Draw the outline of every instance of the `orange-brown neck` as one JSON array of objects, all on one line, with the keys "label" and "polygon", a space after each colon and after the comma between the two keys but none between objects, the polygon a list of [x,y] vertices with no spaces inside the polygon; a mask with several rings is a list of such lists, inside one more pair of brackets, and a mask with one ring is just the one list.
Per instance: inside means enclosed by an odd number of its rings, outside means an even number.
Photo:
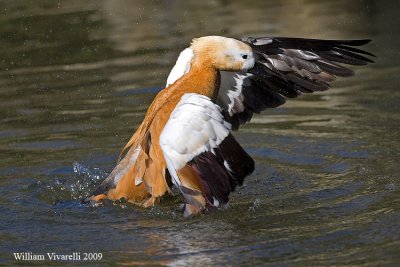
[{"label": "orange-brown neck", "polygon": [[176,84],[176,88],[181,88],[187,93],[195,93],[204,95],[215,101],[217,96],[220,83],[220,75],[218,70],[217,70],[211,65],[206,62],[192,64],[190,71],[179,80],[178,80]]}]

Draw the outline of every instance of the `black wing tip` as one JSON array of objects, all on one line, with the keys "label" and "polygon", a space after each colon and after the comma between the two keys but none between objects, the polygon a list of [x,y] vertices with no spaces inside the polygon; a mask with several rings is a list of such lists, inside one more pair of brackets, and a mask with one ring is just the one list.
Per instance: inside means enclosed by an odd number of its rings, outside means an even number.
[{"label": "black wing tip", "polygon": [[[274,48],[279,50],[281,48],[295,48],[307,50],[308,49],[316,49],[321,51],[335,49],[335,48],[348,50],[355,53],[367,55],[372,57],[376,57],[376,55],[355,47],[363,46],[372,42],[372,39],[314,39],[310,38],[290,37],[244,37],[240,39],[240,40],[246,43],[256,49],[256,50],[272,52]],[[372,61],[369,63],[374,63]]]},{"label": "black wing tip", "polygon": [[[371,39],[322,39],[314,38],[292,37],[256,37],[246,36],[248,37],[243,37],[238,40],[242,40],[241,41],[256,45],[263,45],[267,44],[264,42],[271,42],[275,41],[278,42],[288,41],[297,42],[320,42],[336,44],[337,45],[342,44],[354,46],[360,46],[365,45],[371,42],[373,40]],[[256,43],[260,41],[264,41],[259,44]]]},{"label": "black wing tip", "polygon": [[371,42],[373,40],[369,39],[351,39],[347,40],[326,40],[329,41],[336,42],[346,44],[344,45],[356,46],[360,46],[365,45]]}]

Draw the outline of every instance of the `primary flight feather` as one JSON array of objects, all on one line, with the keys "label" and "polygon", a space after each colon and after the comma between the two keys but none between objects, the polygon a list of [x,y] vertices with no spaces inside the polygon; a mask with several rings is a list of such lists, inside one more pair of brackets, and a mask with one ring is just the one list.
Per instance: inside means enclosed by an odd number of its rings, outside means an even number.
[{"label": "primary flight feather", "polygon": [[164,194],[169,192],[172,185],[177,186],[186,201],[184,215],[187,216],[211,209],[228,202],[229,195],[254,169],[254,161],[237,142],[230,131],[251,120],[254,113],[258,113],[267,108],[272,108],[285,104],[285,98],[293,98],[305,93],[327,90],[336,77],[352,76],[353,72],[341,64],[356,65],[365,65],[372,62],[368,57],[373,55],[355,47],[367,44],[370,40],[325,40],[294,38],[255,38],[249,37],[238,40],[219,36],[209,36],[193,39],[190,47],[182,51],[167,80],[167,87],[158,93],[148,110],[142,123],[122,151],[122,158],[110,174],[93,193],[91,199],[97,201],[104,199],[117,200],[123,198],[130,202],[146,207],[156,204]]}]

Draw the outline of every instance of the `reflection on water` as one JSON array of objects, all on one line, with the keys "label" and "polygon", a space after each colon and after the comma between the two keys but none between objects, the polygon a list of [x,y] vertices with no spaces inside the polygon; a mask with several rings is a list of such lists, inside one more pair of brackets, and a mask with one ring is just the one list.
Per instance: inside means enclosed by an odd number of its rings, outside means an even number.
[{"label": "reflection on water", "polygon": [[[273,1],[85,1],[0,1],[0,152],[0,209],[1,213],[0,244],[0,263],[15,265],[12,252],[103,252],[102,264],[145,265],[300,265],[338,265],[393,266],[400,263],[399,200],[399,101],[398,79],[400,54],[398,3],[391,1],[319,1],[305,0],[280,3]],[[375,65],[356,69],[356,77],[337,81],[330,91],[289,101],[284,107],[263,112],[235,135],[256,161],[256,170],[232,196],[229,204],[217,212],[187,220],[182,218],[182,201],[179,196],[167,196],[159,206],[148,210],[121,203],[107,204],[94,207],[79,202],[114,165],[119,151],[141,120],[154,95],[165,82],[166,77],[180,50],[187,46],[191,38],[211,34],[239,37],[244,36],[299,36],[319,38],[370,38],[375,41],[366,48],[379,56]]]}]

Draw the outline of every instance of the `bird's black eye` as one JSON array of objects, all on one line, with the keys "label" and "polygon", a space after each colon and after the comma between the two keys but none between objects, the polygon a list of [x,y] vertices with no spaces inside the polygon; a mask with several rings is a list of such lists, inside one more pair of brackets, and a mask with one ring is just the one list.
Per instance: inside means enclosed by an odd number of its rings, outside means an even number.
[{"label": "bird's black eye", "polygon": [[245,54],[243,55],[242,56],[243,59],[247,59],[248,56]]}]

